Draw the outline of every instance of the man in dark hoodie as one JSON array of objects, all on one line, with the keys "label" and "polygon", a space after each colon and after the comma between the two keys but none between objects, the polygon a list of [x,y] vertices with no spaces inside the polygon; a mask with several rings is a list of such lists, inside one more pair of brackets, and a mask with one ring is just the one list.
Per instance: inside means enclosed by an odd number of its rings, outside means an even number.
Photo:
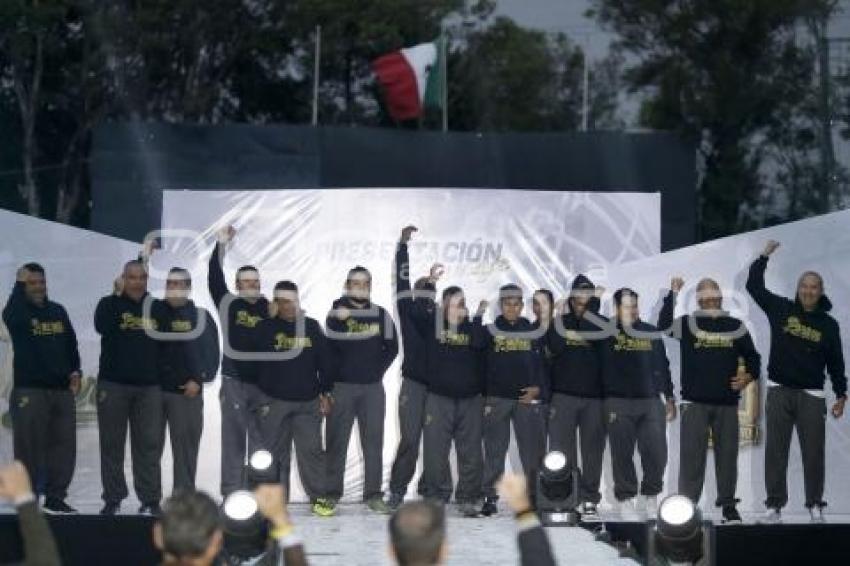
[{"label": "man in dark hoodie", "polygon": [[[387,506],[395,510],[403,501],[410,481],[414,475],[419,454],[427,393],[425,378],[425,349],[427,340],[434,331],[433,325],[429,325],[413,316],[415,311],[434,312],[434,297],[441,266],[435,264],[429,276],[417,279],[412,290],[410,284],[410,269],[407,245],[416,227],[408,226],[402,230],[395,257],[396,302],[403,344],[402,381],[398,403],[400,436],[399,444],[390,477],[390,495]],[[424,485],[421,478],[418,493],[423,494]],[[450,475],[444,483],[451,490]]]},{"label": "man in dark hoodie", "polygon": [[[531,323],[521,315],[523,307],[522,291],[517,285],[507,284],[499,289],[499,304],[501,312],[494,323],[476,332],[474,345],[486,350],[486,396],[483,414],[484,465],[483,480],[483,494],[485,498],[481,513],[486,517],[498,513],[496,483],[504,472],[505,458],[510,444],[510,428],[512,422],[524,474],[534,479],[545,451],[545,410],[541,397],[548,388],[543,363],[543,344]],[[530,487],[533,500],[533,481]]]},{"label": "man in dark hoodie", "polygon": [[758,378],[760,370],[760,358],[744,323],[722,310],[722,295],[719,285],[713,279],[702,279],[697,286],[698,311],[673,319],[677,296],[685,283],[680,277],[672,278],[670,291],[665,298],[658,320],[658,327],[680,342],[682,404],[681,409],[679,493],[688,496],[693,502],[699,502],[703,488],[708,446],[708,429],[712,436],[718,496],[715,504],[722,509],[723,523],[741,523],[741,518],[736,508],[735,494],[737,482],[739,434],[738,407],[741,392],[749,383]]},{"label": "man in dark hoodie", "polygon": [[[443,291],[441,304],[437,309],[412,299],[408,293],[400,293],[399,303],[413,324],[422,329],[424,340],[424,354],[420,359],[427,396],[424,409],[423,475],[420,492],[425,498],[443,503],[448,502],[452,494],[451,474],[449,460],[451,445],[454,440],[458,462],[458,482],[455,498],[463,515],[469,517],[478,516],[479,509],[483,462],[482,447],[482,409],[483,405],[482,350],[472,342],[477,326],[479,332],[483,311],[478,313],[475,323],[469,320],[463,292],[459,287],[450,286]],[[398,261],[405,265],[410,262],[405,246],[399,250]],[[400,286],[409,288],[409,284],[403,281]]]},{"label": "man in dark hoodie", "polygon": [[326,517],[333,515],[334,507],[326,497],[326,463],[322,443],[322,420],[331,410],[330,394],[332,387],[330,380],[332,362],[325,335],[319,323],[301,310],[297,284],[290,281],[280,281],[275,286],[271,313],[273,317],[260,322],[256,337],[256,350],[269,353],[269,359],[260,364],[258,387],[267,398],[258,411],[258,420],[264,446],[274,454],[281,483],[289,492],[291,450],[294,442],[301,481],[312,504],[312,510],[317,516]]},{"label": "man in dark hoodie", "polygon": [[768,318],[771,331],[771,343],[768,367],[768,388],[766,404],[765,480],[767,493],[765,522],[774,523],[781,521],[781,510],[787,502],[787,471],[791,437],[796,427],[802,454],[805,490],[805,505],[809,510],[813,522],[823,522],[825,459],[825,421],[826,407],[824,390],[825,372],[829,373],[836,399],[830,411],[835,419],[843,415],[846,402],[847,381],[839,325],[828,313],[832,306],[824,291],[823,279],[817,272],[805,271],[798,280],[796,297],[793,301],[770,292],[765,286],[764,275],[769,257],[779,246],[779,242],[769,241],[762,253],[751,265],[746,289]]},{"label": "man in dark hoodie", "polygon": [[3,310],[2,316],[11,337],[14,353],[14,388],[10,399],[15,459],[22,461],[36,485],[36,491],[46,494],[44,510],[49,513],[76,513],[64,500],[75,469],[76,445],[75,408],[74,398],[81,386],[80,359],[75,332],[64,306],[48,299],[45,271],[38,263],[28,263],[19,269],[13,290]]},{"label": "man in dark hoodie", "polygon": [[161,450],[164,451],[166,429],[168,430],[173,458],[173,490],[194,489],[200,440],[203,428],[203,384],[213,381],[217,373],[220,357],[217,328],[209,312],[196,306],[189,298],[191,291],[191,275],[185,268],[175,267],[170,270],[166,281],[165,298],[159,302],[163,317],[163,325],[158,336],[160,346],[158,357],[160,382],[162,390],[163,412]]},{"label": "man in dark hoodie", "polygon": [[[604,411],[611,450],[615,496],[620,504],[620,513],[628,518],[636,512],[653,516],[657,511],[657,496],[663,489],[663,476],[667,461],[665,410],[667,422],[673,420],[677,414],[667,356],[661,335],[655,327],[639,319],[638,296],[632,289],[622,288],[614,293],[615,317],[607,326],[611,336],[594,342],[599,351],[602,364]],[[636,442],[641,459],[643,477],[639,487],[633,459]],[[637,503],[638,488],[642,497]],[[659,400],[662,394],[667,402]]]},{"label": "man in dark hoodie", "polygon": [[[581,469],[581,514],[589,518],[598,516],[596,508],[601,498],[599,491],[605,442],[605,428],[602,403],[603,393],[599,355],[591,340],[600,337],[600,328],[588,319],[597,319],[599,307],[598,291],[587,277],[580,274],[573,280],[571,294],[567,299],[567,312],[556,319],[546,336],[547,347],[552,357],[551,371],[552,391],[549,420],[549,449],[563,452],[567,457],[569,466]],[[577,445],[577,432],[580,436],[581,465],[579,465]]]},{"label": "man in dark hoodie", "polygon": [[131,260],[125,264],[122,274],[117,281],[114,294],[103,297],[97,305],[94,318],[95,329],[102,337],[97,392],[98,425],[104,506],[100,514],[113,515],[119,510],[121,502],[128,494],[124,471],[124,452],[129,424],[134,487],[141,504],[139,512],[143,514],[159,514],[161,494],[160,452],[162,419],[162,398],[157,361],[159,345],[153,334],[164,325],[162,305],[154,301],[147,291],[148,275],[143,260]]},{"label": "man in dark hoodie", "polygon": [[230,293],[223,272],[224,251],[237,233],[231,225],[219,232],[217,243],[209,262],[208,277],[209,291],[218,311],[219,319],[223,334],[224,353],[221,372],[222,376],[220,393],[222,458],[221,463],[221,493],[225,496],[241,487],[241,481],[246,452],[261,441],[256,420],[256,410],[261,400],[256,385],[260,361],[252,358],[256,330],[260,322],[268,316],[269,302],[261,295],[259,272],[254,266],[242,265],[236,272],[236,295]]},{"label": "man in dark hoodie", "polygon": [[383,499],[382,484],[382,461],[385,409],[385,393],[382,381],[385,373],[398,353],[397,335],[394,323],[385,309],[371,302],[371,275],[365,267],[357,266],[349,270],[345,285],[345,295],[334,302],[326,323],[330,349],[334,362],[333,409],[328,417],[326,427],[329,489],[329,496],[332,502],[338,501],[343,495],[345,463],[353,422],[357,419],[364,462],[364,500],[371,511],[386,514],[390,511]]}]

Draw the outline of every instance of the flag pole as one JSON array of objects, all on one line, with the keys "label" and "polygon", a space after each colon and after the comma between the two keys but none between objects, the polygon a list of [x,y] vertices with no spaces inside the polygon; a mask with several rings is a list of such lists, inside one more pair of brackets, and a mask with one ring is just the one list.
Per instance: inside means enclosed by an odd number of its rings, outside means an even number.
[{"label": "flag pole", "polygon": [[448,132],[448,97],[447,74],[447,43],[445,30],[441,30],[441,39],[440,44],[441,54],[440,58],[441,62],[442,88],[441,90],[442,100],[442,128],[443,132]]},{"label": "flag pole", "polygon": [[321,39],[321,26],[317,24],[315,32],[315,44],[314,67],[313,95],[312,106],[312,126],[318,126],[318,93],[319,85],[320,63]]}]

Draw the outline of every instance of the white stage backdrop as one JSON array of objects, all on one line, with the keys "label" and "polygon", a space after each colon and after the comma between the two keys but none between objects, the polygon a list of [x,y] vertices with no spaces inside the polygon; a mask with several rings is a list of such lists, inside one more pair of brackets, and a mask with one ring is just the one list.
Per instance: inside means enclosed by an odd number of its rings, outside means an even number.
[{"label": "white stage backdrop", "polygon": [[[232,283],[236,267],[250,262],[260,268],[263,291],[269,296],[276,281],[289,278],[299,284],[303,305],[309,315],[323,321],[332,301],[340,295],[347,270],[358,263],[373,272],[373,300],[392,312],[392,263],[400,229],[410,223],[421,228],[410,247],[413,274],[425,273],[436,260],[446,265],[444,283],[462,285],[471,305],[484,298],[493,299],[498,286],[508,282],[520,283],[527,293],[544,286],[561,295],[578,271],[604,274],[611,265],[656,255],[660,249],[660,195],[642,193],[602,193],[464,189],[339,189],[229,192],[165,191],[163,206],[163,250],[151,260],[152,289],[159,290],[169,267],[177,264],[191,269],[195,282],[194,298],[202,305],[212,308],[205,288],[207,263],[217,229],[232,223],[237,229],[236,239],[226,258],[225,276]],[[207,391],[199,484],[216,492],[219,478],[219,410],[214,386]],[[399,362],[394,363],[384,378],[388,401],[385,431],[384,466],[387,478],[398,441],[397,399],[400,382]],[[362,462],[357,434],[352,435],[346,474],[346,500],[359,500],[362,492]],[[303,498],[300,483],[293,477],[293,498]],[[519,462],[514,453],[511,462]]]}]

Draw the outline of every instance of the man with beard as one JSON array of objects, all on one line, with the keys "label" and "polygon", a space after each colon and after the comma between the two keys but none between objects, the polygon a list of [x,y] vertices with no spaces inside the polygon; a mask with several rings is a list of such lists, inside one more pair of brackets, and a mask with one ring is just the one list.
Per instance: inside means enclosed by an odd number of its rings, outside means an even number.
[{"label": "man with beard", "polygon": [[[599,491],[605,442],[605,428],[602,403],[603,395],[599,354],[592,341],[599,337],[600,329],[591,319],[598,320],[601,288],[596,288],[586,276],[580,274],[573,280],[571,294],[566,300],[567,312],[559,317],[546,336],[546,341],[552,356],[552,396],[549,420],[549,449],[564,452],[570,468],[581,468],[580,513],[587,518],[598,517],[597,506],[601,498]],[[577,444],[577,433],[580,438],[581,461],[579,466]]]},{"label": "man with beard", "polygon": [[14,354],[14,387],[10,401],[13,424],[14,455],[27,469],[35,484],[36,494],[45,493],[44,511],[49,513],[67,514],[77,512],[64,501],[74,472],[76,453],[76,428],[74,396],[79,392],[81,383],[80,360],[75,332],[64,306],[48,299],[45,269],[37,263],[28,263],[19,269],[13,290],[3,310],[2,316],[12,339]]},{"label": "man with beard", "polygon": [[345,463],[353,422],[357,419],[364,462],[364,499],[369,509],[377,513],[387,514],[390,510],[383,499],[382,484],[382,459],[386,399],[382,381],[385,373],[399,352],[395,325],[386,310],[371,302],[371,275],[365,267],[357,266],[349,270],[345,285],[345,295],[334,302],[326,323],[330,348],[334,363],[333,407],[326,424],[329,495],[332,504],[338,501],[343,495]]},{"label": "man with beard", "polygon": [[713,279],[702,279],[697,286],[698,311],[673,319],[676,300],[684,284],[681,278],[672,278],[670,291],[666,297],[658,319],[658,327],[680,342],[682,404],[681,412],[679,492],[698,503],[703,489],[709,437],[706,431],[711,430],[718,494],[716,505],[722,509],[723,523],[741,523],[741,518],[736,508],[735,492],[737,483],[739,434],[738,407],[741,391],[760,374],[760,357],[743,322],[728,315],[722,308],[723,299],[719,285]]},{"label": "man with beard", "polygon": [[203,384],[213,381],[217,373],[220,356],[217,327],[211,316],[205,309],[197,307],[189,298],[191,291],[191,275],[185,268],[174,267],[169,272],[166,282],[165,298],[159,301],[163,315],[163,325],[158,336],[160,347],[158,358],[163,407],[161,448],[164,452],[166,428],[168,430],[173,458],[173,490],[194,490],[200,440],[203,428]]},{"label": "man with beard", "polygon": [[254,266],[244,265],[237,269],[235,285],[237,292],[234,296],[229,290],[222,271],[225,250],[237,233],[231,225],[218,233],[218,240],[209,262],[208,283],[210,293],[218,312],[223,334],[224,353],[221,372],[222,376],[220,395],[222,456],[221,465],[221,493],[225,496],[241,487],[242,472],[247,451],[260,442],[260,436],[256,422],[255,411],[260,399],[256,386],[259,361],[246,359],[246,355],[254,354],[255,335],[258,324],[268,316],[269,302],[261,295],[259,272]]}]

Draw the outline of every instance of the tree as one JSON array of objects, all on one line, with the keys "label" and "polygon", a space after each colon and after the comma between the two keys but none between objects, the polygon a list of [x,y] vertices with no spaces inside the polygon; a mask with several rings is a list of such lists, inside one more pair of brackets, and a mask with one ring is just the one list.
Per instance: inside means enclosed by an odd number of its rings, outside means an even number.
[{"label": "tree", "polygon": [[814,67],[811,49],[799,44],[799,24],[824,7],[825,2],[794,0],[633,0],[594,0],[592,15],[619,35],[617,47],[637,58],[637,63],[624,74],[631,89],[647,95],[640,112],[640,124],[651,128],[673,130],[697,145],[702,164],[698,190],[701,237],[707,239],[758,226],[763,220],[758,210],[768,182],[777,180],[794,183],[799,177],[805,153],[797,153],[791,169],[771,175],[768,158],[777,147],[774,135],[786,140],[782,151],[788,151],[801,139],[793,132],[805,121],[804,104],[813,91]]}]

